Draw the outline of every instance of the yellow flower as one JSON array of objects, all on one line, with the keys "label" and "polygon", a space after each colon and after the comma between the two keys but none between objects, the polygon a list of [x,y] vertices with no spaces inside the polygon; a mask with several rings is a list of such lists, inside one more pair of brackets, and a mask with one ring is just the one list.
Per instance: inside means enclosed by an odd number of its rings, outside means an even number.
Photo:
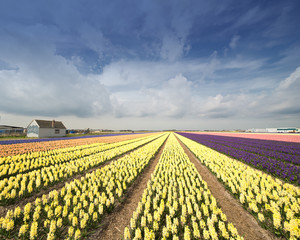
[{"label": "yellow flower", "polygon": [[262,213],[258,213],[258,217],[259,221],[264,222],[265,220],[264,215]]},{"label": "yellow flower", "polygon": [[62,210],[62,206],[60,205],[58,205],[55,209],[54,213],[55,211],[55,216],[58,217],[61,215]]},{"label": "yellow flower", "polygon": [[165,227],[163,227],[162,236],[166,238],[170,237],[169,236],[169,232],[167,228]]},{"label": "yellow flower", "polygon": [[224,222],[227,221],[227,218],[225,214],[223,213],[221,213],[221,218]]},{"label": "yellow flower", "polygon": [[132,230],[135,229],[136,225],[135,219],[133,218],[131,218],[130,222],[130,226]]},{"label": "yellow flower", "polygon": [[240,194],[240,198],[239,198],[241,203],[244,204],[245,202],[245,197],[243,193]]},{"label": "yellow flower", "polygon": [[57,223],[57,227],[60,228],[62,227],[62,218],[58,218]]},{"label": "yellow flower", "polygon": [[80,228],[79,230],[78,228],[75,232],[74,240],[75,239],[76,240],[80,238],[81,234]]},{"label": "yellow flower", "polygon": [[74,229],[71,225],[68,229],[68,236],[71,237],[72,237],[74,233]]},{"label": "yellow flower", "polygon": [[174,235],[173,236],[172,240],[179,240],[178,236]]},{"label": "yellow flower", "polygon": [[29,221],[30,215],[29,217],[31,208],[31,203],[27,203],[24,208],[24,221],[25,223],[28,219]]},{"label": "yellow flower", "polygon": [[13,210],[8,210],[6,214],[6,217],[5,218],[9,219],[13,218],[14,214]]},{"label": "yellow flower", "polygon": [[78,225],[78,218],[75,216],[73,216],[72,221],[72,226],[75,227]]},{"label": "yellow flower", "polygon": [[200,228],[203,229],[207,226],[206,225],[203,219],[201,219],[200,222]]},{"label": "yellow flower", "polygon": [[130,240],[131,239],[130,232],[128,227],[125,227],[124,232],[124,236],[125,240]]},{"label": "yellow flower", "polygon": [[111,204],[110,200],[108,198],[106,201],[106,205],[108,208]]},{"label": "yellow flower", "polygon": [[80,228],[83,229],[86,227],[87,220],[85,218],[81,220],[80,223]]},{"label": "yellow flower", "polygon": [[171,229],[173,235],[176,234],[177,234],[177,225],[176,224],[172,224]]},{"label": "yellow flower", "polygon": [[14,227],[14,220],[12,219],[7,219],[6,222],[7,220],[6,225],[5,227],[7,231],[9,231],[13,229]]},{"label": "yellow flower", "polygon": [[239,236],[238,235],[237,229],[232,225],[234,224],[230,223],[228,225],[228,230],[231,232],[232,236],[237,237],[235,236]]},{"label": "yellow flower", "polygon": [[63,208],[63,211],[62,216],[65,218],[68,214],[68,206],[65,205]]},{"label": "yellow flower", "polygon": [[30,232],[30,240],[32,240],[36,238],[37,234],[38,226],[38,222],[34,221],[33,221],[31,225]]},{"label": "yellow flower", "polygon": [[142,239],[141,231],[138,227],[135,231],[135,239]]},{"label": "yellow flower", "polygon": [[203,235],[205,239],[209,239],[210,237],[210,235],[208,231],[206,230],[208,229],[204,229],[203,234]]},{"label": "yellow flower", "polygon": [[277,211],[273,213],[273,224],[276,229],[282,228],[281,227],[281,218],[280,213],[278,213]]},{"label": "yellow flower", "polygon": [[49,232],[47,236],[47,240],[54,240],[55,238],[55,236],[53,232]]},{"label": "yellow flower", "polygon": [[299,239],[300,237],[300,230],[299,228],[300,224],[300,220],[298,219],[292,219],[289,224],[290,235],[293,236],[294,236]]},{"label": "yellow flower", "polygon": [[38,220],[40,217],[41,206],[39,205],[37,206],[36,206],[33,216],[33,220],[35,221],[39,221]]},{"label": "yellow flower", "polygon": [[19,231],[19,235],[18,236],[20,237],[26,234],[27,231],[29,227],[28,228],[28,224],[23,224],[25,225],[22,225]]},{"label": "yellow flower", "polygon": [[189,227],[187,226],[185,226],[184,231],[184,240],[190,240],[191,239]]},{"label": "yellow flower", "polygon": [[101,216],[103,213],[103,205],[101,204],[100,203],[98,211]]},{"label": "yellow flower", "polygon": [[200,238],[201,235],[200,234],[199,228],[197,223],[195,222],[193,222],[193,234],[195,238]]},{"label": "yellow flower", "polygon": [[151,224],[153,219],[152,220],[152,215],[151,214],[147,214],[147,220],[149,224]]},{"label": "yellow flower", "polygon": [[50,231],[48,232],[53,233],[56,231],[56,221],[55,220],[51,220],[50,225]]},{"label": "yellow flower", "polygon": [[47,228],[50,223],[50,220],[48,219],[47,218],[44,222],[44,227]]},{"label": "yellow flower", "polygon": [[180,218],[182,225],[184,226],[186,222],[186,217],[182,215]]},{"label": "yellow flower", "polygon": [[21,213],[21,211],[20,207],[16,207],[18,208],[15,208],[14,212],[14,216],[15,218],[19,218]]},{"label": "yellow flower", "polygon": [[141,222],[141,227],[145,227],[146,225],[146,218],[143,216],[142,215]]},{"label": "yellow flower", "polygon": [[92,218],[93,216],[93,220],[95,223],[98,219],[98,213],[97,212],[93,212]]},{"label": "yellow flower", "polygon": [[153,227],[154,231],[158,231],[159,227],[158,222],[155,220],[153,223]]}]

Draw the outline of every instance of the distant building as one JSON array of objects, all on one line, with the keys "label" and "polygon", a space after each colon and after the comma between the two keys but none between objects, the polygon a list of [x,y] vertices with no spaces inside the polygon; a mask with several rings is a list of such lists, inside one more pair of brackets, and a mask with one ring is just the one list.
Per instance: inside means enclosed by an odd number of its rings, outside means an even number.
[{"label": "distant building", "polygon": [[277,128],[277,132],[286,133],[294,133],[299,132],[299,129],[297,128],[290,127],[286,128]]},{"label": "distant building", "polygon": [[246,132],[250,132],[263,133],[299,133],[300,131],[300,129],[298,128],[290,127],[286,127],[288,128],[274,128],[258,129],[250,129],[246,130]]},{"label": "distant building", "polygon": [[266,128],[266,131],[270,133],[277,133],[277,128]]},{"label": "distant building", "polygon": [[47,137],[59,137],[66,136],[66,128],[62,122],[53,120],[52,121],[44,120],[32,120],[32,122],[28,125],[27,130],[27,137],[36,137],[40,138]]},{"label": "distant building", "polygon": [[0,135],[20,135],[24,133],[25,129],[22,127],[13,126],[5,125],[0,125]]}]

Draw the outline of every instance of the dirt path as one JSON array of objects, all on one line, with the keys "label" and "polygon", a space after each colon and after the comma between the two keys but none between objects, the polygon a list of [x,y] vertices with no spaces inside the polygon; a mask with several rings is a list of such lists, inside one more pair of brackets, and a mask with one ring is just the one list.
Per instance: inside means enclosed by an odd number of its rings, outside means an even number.
[{"label": "dirt path", "polygon": [[124,229],[129,223],[133,213],[136,209],[149,180],[159,160],[167,140],[167,138],[164,143],[160,148],[159,151],[155,157],[144,170],[137,178],[131,186],[129,187],[127,192],[124,197],[124,201],[116,205],[112,213],[106,215],[99,229],[91,235],[89,236],[88,240],[118,240],[123,238]]},{"label": "dirt path", "polygon": [[178,139],[185,152],[188,156],[199,172],[203,180],[207,182],[209,188],[212,194],[216,199],[222,210],[226,215],[229,222],[232,222],[237,229],[239,234],[243,236],[245,240],[263,240],[282,239],[277,237],[267,230],[263,229],[252,215],[244,209],[240,203],[231,195],[211,172],[203,165],[201,163],[193,153]]}]

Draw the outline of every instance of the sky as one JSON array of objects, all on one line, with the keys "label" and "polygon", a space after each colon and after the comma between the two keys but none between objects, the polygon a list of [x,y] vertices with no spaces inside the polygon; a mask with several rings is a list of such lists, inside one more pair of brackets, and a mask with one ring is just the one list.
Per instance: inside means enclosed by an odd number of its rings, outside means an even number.
[{"label": "sky", "polygon": [[154,130],[176,129],[180,130],[231,129],[240,129],[278,127],[300,127],[300,33],[299,29],[300,17],[300,1],[296,0],[266,0],[244,1],[228,0],[219,1],[187,0],[183,1],[139,0],[126,1],[122,0],[107,1],[97,0],[82,1],[76,0],[54,1],[36,0],[27,1],[1,0],[0,8],[0,124],[20,126],[26,127],[32,119],[39,119],[63,121],[67,128]]}]

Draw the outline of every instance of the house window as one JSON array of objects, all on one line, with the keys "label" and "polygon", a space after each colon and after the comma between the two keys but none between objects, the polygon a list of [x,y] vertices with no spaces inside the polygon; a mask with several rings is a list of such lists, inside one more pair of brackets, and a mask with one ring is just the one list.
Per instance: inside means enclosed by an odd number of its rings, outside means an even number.
[{"label": "house window", "polygon": [[59,129],[55,129],[55,134],[59,134],[60,132],[60,130]]}]

